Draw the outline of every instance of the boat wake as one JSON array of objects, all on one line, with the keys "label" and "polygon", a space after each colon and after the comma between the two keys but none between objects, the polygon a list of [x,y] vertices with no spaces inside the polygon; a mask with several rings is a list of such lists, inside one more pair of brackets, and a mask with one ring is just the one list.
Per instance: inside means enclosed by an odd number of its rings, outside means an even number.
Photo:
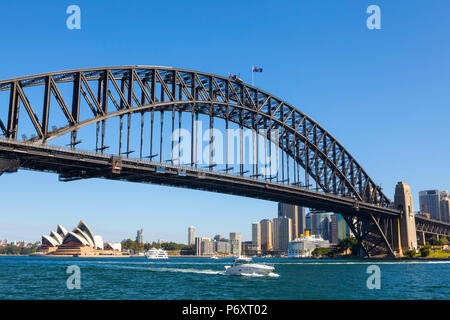
[{"label": "boat wake", "polygon": [[[205,269],[181,268],[169,268],[165,267],[157,268],[150,267],[150,268],[146,267],[124,266],[115,266],[116,268],[136,270],[144,271],[157,272],[161,272],[184,273],[202,274],[213,275],[230,275],[225,273],[225,271],[221,271]],[[272,272],[266,275],[254,273],[242,273],[241,275],[245,277],[258,277],[275,278],[280,276]]]},{"label": "boat wake", "polygon": [[212,274],[210,275],[218,274],[222,274],[225,272],[220,271],[210,270],[206,269],[206,270],[197,269],[193,269],[169,268],[148,268],[148,270],[158,272],[166,272],[185,273],[205,274]]},{"label": "boat wake", "polygon": [[255,273],[241,273],[242,276],[247,277],[263,277],[276,278],[280,275],[272,272],[266,275]]}]

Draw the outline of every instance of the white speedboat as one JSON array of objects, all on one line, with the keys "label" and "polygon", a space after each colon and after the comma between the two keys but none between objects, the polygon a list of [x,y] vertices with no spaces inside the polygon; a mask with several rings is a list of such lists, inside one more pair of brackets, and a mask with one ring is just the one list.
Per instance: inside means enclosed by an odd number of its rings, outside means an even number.
[{"label": "white speedboat", "polygon": [[276,269],[272,266],[264,264],[251,263],[251,258],[245,257],[239,257],[233,260],[233,264],[230,266],[225,266],[225,274],[232,275],[252,275],[267,276]]},{"label": "white speedboat", "polygon": [[151,248],[151,249],[146,252],[145,255],[147,258],[148,259],[168,259],[168,255],[166,251],[162,249]]},{"label": "white speedboat", "polygon": [[211,260],[212,259],[216,260],[219,259],[219,257],[215,255],[211,256]]}]

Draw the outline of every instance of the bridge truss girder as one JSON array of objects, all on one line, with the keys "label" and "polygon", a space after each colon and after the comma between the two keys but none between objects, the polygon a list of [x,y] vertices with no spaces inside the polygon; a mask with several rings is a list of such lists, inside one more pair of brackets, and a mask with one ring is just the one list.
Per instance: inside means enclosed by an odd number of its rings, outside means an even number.
[{"label": "bridge truss girder", "polygon": [[416,231],[419,233],[423,233],[428,235],[432,235],[450,237],[450,223],[442,221],[435,220],[423,218],[418,216],[415,217],[416,223]]}]

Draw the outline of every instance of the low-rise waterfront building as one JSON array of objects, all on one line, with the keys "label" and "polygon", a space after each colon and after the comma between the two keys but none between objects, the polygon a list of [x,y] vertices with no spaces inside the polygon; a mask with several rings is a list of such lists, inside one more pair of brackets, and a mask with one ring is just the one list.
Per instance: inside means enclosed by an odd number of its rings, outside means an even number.
[{"label": "low-rise waterfront building", "polygon": [[242,242],[242,254],[250,256],[259,255],[261,254],[261,249],[258,247],[254,245],[252,241]]},{"label": "low-rise waterfront building", "polygon": [[222,238],[220,239],[215,241],[215,250],[217,253],[224,254],[229,254],[230,252],[230,244],[229,240]]}]

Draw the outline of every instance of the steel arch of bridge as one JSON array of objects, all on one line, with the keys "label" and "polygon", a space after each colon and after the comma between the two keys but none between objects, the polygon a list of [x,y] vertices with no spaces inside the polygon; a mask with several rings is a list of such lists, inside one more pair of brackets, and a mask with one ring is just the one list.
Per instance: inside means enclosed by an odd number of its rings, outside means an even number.
[{"label": "steel arch of bridge", "polygon": [[[0,81],[0,91],[9,90],[10,94],[9,115],[6,123],[0,119],[0,126],[5,137],[12,139],[17,139],[19,101],[23,103],[35,129],[37,137],[31,140],[45,142],[70,132],[75,140],[77,130],[90,124],[103,122],[110,118],[132,113],[141,113],[153,110],[173,110],[195,113],[201,113],[228,120],[248,128],[273,130],[281,129],[280,147],[289,153],[303,167],[325,192],[336,194],[384,206],[389,206],[389,200],[345,148],[319,124],[300,111],[284,101],[266,92],[238,81],[206,73],[162,67],[135,67],[98,68],[49,73],[40,75]],[[29,102],[23,88],[40,85],[45,86],[45,98],[41,121],[37,116],[37,112]],[[67,120],[66,126],[49,131],[48,124],[50,95],[54,95]],[[65,101],[56,84],[65,82],[73,82],[73,92],[72,101]],[[85,99],[93,114],[91,119],[79,121],[80,99]],[[98,82],[98,92],[96,96],[89,84],[94,81]],[[113,99],[112,91],[116,91],[121,101]],[[136,96],[136,87],[141,97]],[[158,82],[160,91],[156,92]]]},{"label": "steel arch of bridge", "polygon": [[[192,114],[192,124],[199,114],[209,115],[211,127],[215,117],[237,124],[242,128],[250,128],[259,132],[267,129],[267,139],[271,139],[270,132],[276,130],[280,132],[279,147],[306,171],[305,178],[311,177],[316,184],[324,193],[352,199],[361,203],[371,204],[386,209],[390,208],[390,201],[345,148],[329,133],[315,121],[288,103],[258,88],[248,85],[237,79],[231,79],[207,73],[168,67],[148,66],[124,66],[73,70],[49,73],[0,81],[0,92],[9,91],[9,106],[7,119],[0,119],[1,134],[9,141],[18,141],[18,125],[22,118],[29,117],[35,131],[35,137],[26,141],[43,145],[54,139],[67,134],[71,135],[71,148],[75,151],[78,130],[92,124],[97,126],[96,151],[102,155],[106,147],[104,143],[105,123],[108,119],[119,117],[122,125],[122,116],[141,113],[141,131],[143,126],[145,113],[152,112],[152,131],[153,129],[153,112],[171,111],[173,116],[175,112]],[[392,221],[382,215],[370,215],[363,218],[357,214],[359,208],[355,208],[355,215],[345,215],[348,224],[361,242],[367,254],[375,248],[384,246],[385,252],[392,253]],[[53,98],[65,116],[66,124],[56,128],[49,129],[50,102]],[[36,106],[31,104],[26,93],[26,88],[41,86],[44,91],[41,116],[39,118]],[[80,120],[80,106],[83,99],[93,115],[88,119]],[[71,84],[72,92],[70,99],[65,98],[58,86],[62,84]],[[25,107],[26,115],[19,115],[20,103]],[[130,130],[129,116],[126,129]],[[142,132],[140,158],[142,159]],[[126,154],[130,152],[128,144]],[[310,184],[305,180],[305,187]],[[195,160],[190,163],[194,166]]]}]

